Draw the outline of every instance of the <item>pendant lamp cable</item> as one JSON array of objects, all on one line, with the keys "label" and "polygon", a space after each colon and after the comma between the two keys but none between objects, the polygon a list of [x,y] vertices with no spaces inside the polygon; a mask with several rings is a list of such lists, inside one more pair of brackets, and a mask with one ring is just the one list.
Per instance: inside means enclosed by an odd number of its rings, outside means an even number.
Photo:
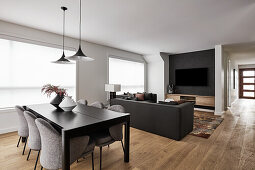
[{"label": "pendant lamp cable", "polygon": [[81,21],[82,23],[81,19],[81,15],[82,11],[81,7],[82,5],[81,0],[80,1],[80,29],[79,27],[80,36],[79,34],[80,38],[79,41],[79,45],[81,45]]},{"label": "pendant lamp cable", "polygon": [[65,9],[63,9],[64,13],[63,11],[63,53],[64,51],[64,47],[65,39],[64,41],[65,33]]}]

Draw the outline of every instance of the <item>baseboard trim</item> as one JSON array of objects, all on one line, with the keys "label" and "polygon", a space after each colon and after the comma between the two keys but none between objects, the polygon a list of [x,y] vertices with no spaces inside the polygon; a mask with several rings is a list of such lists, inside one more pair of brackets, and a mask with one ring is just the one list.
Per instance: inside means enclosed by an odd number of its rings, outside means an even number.
[{"label": "baseboard trim", "polygon": [[16,127],[11,127],[13,128],[0,129],[0,134],[3,134],[17,131],[18,128]]},{"label": "baseboard trim", "polygon": [[214,110],[207,109],[199,108],[194,108],[194,110],[208,112],[213,112],[214,114]]},{"label": "baseboard trim", "polygon": [[215,115],[222,115],[226,112],[224,111],[220,112],[214,112]]}]

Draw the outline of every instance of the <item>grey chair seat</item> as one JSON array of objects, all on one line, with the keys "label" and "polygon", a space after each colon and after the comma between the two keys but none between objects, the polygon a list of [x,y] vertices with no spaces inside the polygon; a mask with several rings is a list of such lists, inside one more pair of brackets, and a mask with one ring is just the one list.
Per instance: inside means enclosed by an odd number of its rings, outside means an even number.
[{"label": "grey chair seat", "polygon": [[83,154],[83,155],[86,154],[93,152],[95,147],[95,143],[93,139],[92,141],[90,138],[90,140]]},{"label": "grey chair seat", "polygon": [[89,141],[89,142],[84,152],[82,153],[81,157],[85,157],[87,155],[92,153],[92,157],[93,156],[94,148],[95,148],[95,144],[94,140],[90,138]]},{"label": "grey chair seat", "polygon": [[95,140],[95,145],[99,147],[102,146],[108,145],[114,142],[115,141],[111,136],[109,132],[99,132],[93,135],[93,139]]}]

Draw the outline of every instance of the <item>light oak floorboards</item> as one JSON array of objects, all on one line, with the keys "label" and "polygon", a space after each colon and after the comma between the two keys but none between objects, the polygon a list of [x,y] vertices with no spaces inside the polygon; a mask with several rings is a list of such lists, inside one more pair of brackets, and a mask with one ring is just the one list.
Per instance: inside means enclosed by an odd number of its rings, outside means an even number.
[{"label": "light oak floorboards", "polygon": [[[120,142],[116,142],[108,147],[103,147],[103,169],[108,170],[130,170],[152,170],[157,169],[162,170],[169,169],[190,170],[194,169],[201,170],[209,170],[213,169],[228,170],[234,170],[238,169],[249,170],[255,169],[255,100],[242,100],[235,102],[231,109],[224,114],[224,122],[217,128],[209,139],[206,139],[189,135],[185,137],[182,141],[176,141],[149,133],[132,128],[131,129],[130,163],[124,163],[123,158],[123,153]],[[23,146],[22,143],[18,149],[16,146],[18,140],[18,136],[16,132],[7,134],[0,135],[0,170],[28,170],[33,169],[37,153],[32,151],[30,156],[30,160],[26,162],[26,157],[28,153],[28,148],[27,148],[24,156],[21,155]],[[79,163],[73,163],[70,169],[74,170],[91,169],[91,157],[89,156],[84,159],[80,159]],[[95,169],[99,169],[99,149],[95,148]],[[36,168],[40,169],[40,162]]]}]

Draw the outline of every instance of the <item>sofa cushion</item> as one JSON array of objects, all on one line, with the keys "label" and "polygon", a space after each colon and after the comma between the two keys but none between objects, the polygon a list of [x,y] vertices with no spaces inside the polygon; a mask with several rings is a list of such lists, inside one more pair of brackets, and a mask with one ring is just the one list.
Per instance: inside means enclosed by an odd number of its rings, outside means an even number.
[{"label": "sofa cushion", "polygon": [[162,101],[157,102],[160,104],[173,105],[178,105],[179,103],[175,101],[166,102]]},{"label": "sofa cushion", "polygon": [[142,94],[138,93],[137,92],[136,97],[139,101],[144,101],[145,100],[145,96],[142,92]]},{"label": "sofa cushion", "polygon": [[145,91],[144,96],[144,100],[153,100],[152,95],[152,93],[146,93]]}]

